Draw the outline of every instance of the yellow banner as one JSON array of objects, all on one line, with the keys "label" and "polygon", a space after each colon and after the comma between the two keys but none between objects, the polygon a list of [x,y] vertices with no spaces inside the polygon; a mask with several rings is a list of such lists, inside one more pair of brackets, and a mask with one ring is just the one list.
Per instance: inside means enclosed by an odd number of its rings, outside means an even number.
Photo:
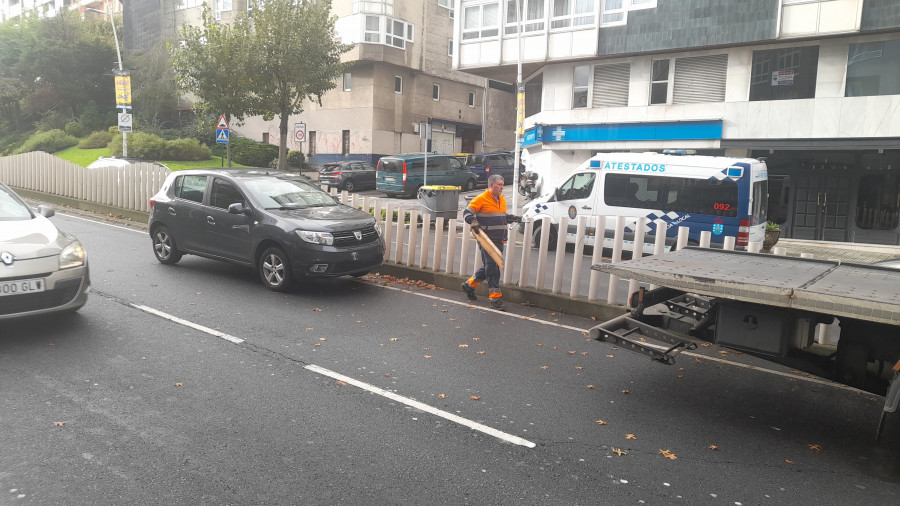
[{"label": "yellow banner", "polygon": [[131,95],[131,84],[129,75],[116,75],[115,80],[116,106],[130,108],[132,100]]}]

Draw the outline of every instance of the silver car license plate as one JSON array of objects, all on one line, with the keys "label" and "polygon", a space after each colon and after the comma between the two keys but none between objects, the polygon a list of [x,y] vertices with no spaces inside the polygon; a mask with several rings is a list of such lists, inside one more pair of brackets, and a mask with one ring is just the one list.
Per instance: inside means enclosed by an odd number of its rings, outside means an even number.
[{"label": "silver car license plate", "polygon": [[393,177],[385,177],[384,180],[386,182],[395,182],[395,178]]},{"label": "silver car license plate", "polygon": [[41,292],[45,291],[45,284],[43,279],[26,279],[24,280],[6,281],[0,282],[0,296],[19,295],[29,293]]}]

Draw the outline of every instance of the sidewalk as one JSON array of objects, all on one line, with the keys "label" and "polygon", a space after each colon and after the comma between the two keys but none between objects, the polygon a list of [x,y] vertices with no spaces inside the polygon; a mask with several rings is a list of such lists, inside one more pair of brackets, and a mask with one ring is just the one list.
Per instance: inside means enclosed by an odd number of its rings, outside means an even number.
[{"label": "sidewalk", "polygon": [[828,260],[839,260],[843,262],[865,264],[875,263],[881,261],[900,258],[900,246],[818,241],[782,238],[776,243],[775,248],[784,248],[788,256],[800,257],[803,253],[810,254],[814,258]]}]

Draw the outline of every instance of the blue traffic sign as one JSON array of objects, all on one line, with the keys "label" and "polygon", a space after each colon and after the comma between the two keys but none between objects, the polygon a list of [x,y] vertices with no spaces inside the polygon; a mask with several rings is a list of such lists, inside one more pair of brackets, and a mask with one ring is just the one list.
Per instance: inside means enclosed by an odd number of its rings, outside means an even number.
[{"label": "blue traffic sign", "polygon": [[218,128],[216,136],[216,143],[229,143],[229,129]]}]

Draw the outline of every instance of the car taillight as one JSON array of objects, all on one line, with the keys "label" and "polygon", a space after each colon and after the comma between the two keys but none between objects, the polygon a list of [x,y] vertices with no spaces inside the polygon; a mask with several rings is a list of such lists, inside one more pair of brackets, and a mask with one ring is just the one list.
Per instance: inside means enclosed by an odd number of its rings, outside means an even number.
[{"label": "car taillight", "polygon": [[155,199],[150,199],[149,202],[149,210],[152,212],[154,208],[155,203]]},{"label": "car taillight", "polygon": [[407,167],[406,162],[403,162],[403,171],[402,182],[405,184],[407,181]]},{"label": "car taillight", "polygon": [[750,220],[742,219],[739,222],[739,229],[736,241],[736,246],[748,246],[750,230]]},{"label": "car taillight", "polygon": [[328,174],[331,175],[337,176],[341,175],[341,172],[339,171],[335,171]]},{"label": "car taillight", "polygon": [[491,169],[489,165],[486,165],[485,168],[485,172],[486,174],[490,174],[490,171]]}]

